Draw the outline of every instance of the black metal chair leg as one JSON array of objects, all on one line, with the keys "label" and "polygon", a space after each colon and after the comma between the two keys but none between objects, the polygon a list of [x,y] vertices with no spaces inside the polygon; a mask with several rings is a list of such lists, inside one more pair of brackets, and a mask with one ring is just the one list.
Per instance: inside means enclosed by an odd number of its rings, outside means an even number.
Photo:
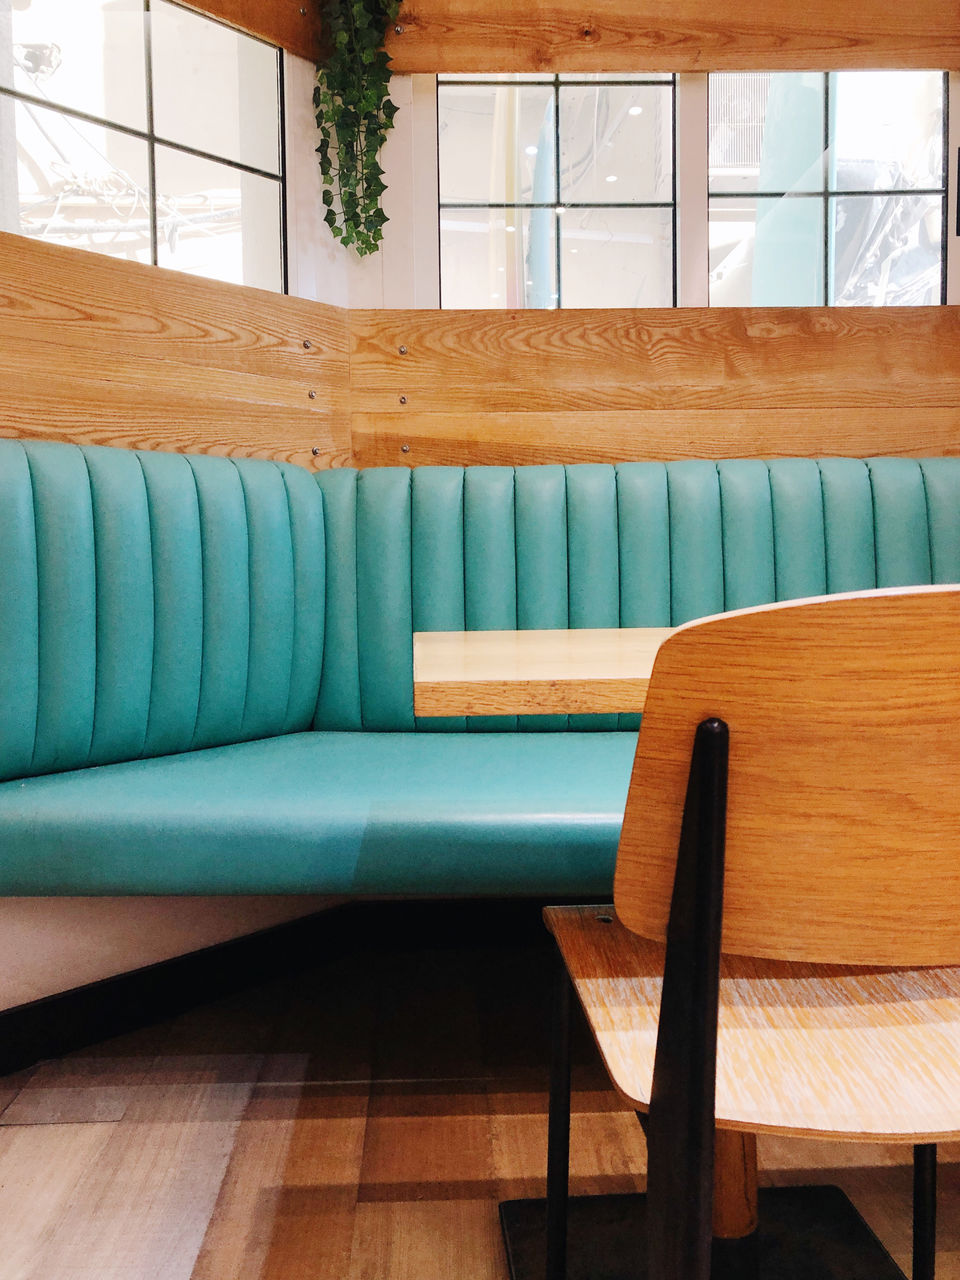
[{"label": "black metal chair leg", "polygon": [[667,937],[660,1013],[647,1128],[648,1174],[647,1186],[648,1270],[650,1280],[708,1280],[711,1267],[714,1146],[714,1110],[729,730],[721,720],[706,720],[696,730],[678,851]]},{"label": "black metal chair leg", "polygon": [[565,1280],[567,1257],[567,1217],[569,1186],[570,1098],[571,1073],[570,1066],[570,1031],[572,996],[572,986],[564,964],[560,960],[554,1021],[549,1108],[547,1172],[546,1280]]},{"label": "black metal chair leg", "polygon": [[912,1274],[913,1280],[934,1280],[936,1247],[937,1152],[937,1144],[918,1144],[914,1146],[913,1175],[913,1255]]}]

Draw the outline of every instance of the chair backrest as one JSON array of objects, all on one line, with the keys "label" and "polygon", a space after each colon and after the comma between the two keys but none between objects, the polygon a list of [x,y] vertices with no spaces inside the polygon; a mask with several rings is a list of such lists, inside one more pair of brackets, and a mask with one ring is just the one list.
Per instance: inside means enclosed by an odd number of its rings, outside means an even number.
[{"label": "chair backrest", "polygon": [[664,939],[695,726],[708,717],[721,718],[730,728],[723,950],[729,953],[846,964],[911,965],[960,963],[960,586],[895,589],[803,600],[703,619],[674,632],[658,653],[648,692],[618,854],[615,893],[618,914],[628,928],[649,938]]}]

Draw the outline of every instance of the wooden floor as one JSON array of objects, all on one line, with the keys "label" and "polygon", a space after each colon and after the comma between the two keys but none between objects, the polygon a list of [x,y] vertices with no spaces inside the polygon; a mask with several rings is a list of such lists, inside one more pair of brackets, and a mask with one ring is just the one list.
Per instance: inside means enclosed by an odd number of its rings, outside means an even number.
[{"label": "wooden floor", "polygon": [[[498,1199],[542,1194],[546,1127],[546,1034],[552,958],[535,909],[391,905],[352,915],[352,941],[314,968],[0,1081],[0,1280],[486,1280],[505,1280],[507,1273],[497,1222]],[[909,1149],[765,1139],[761,1144],[761,1178],[768,1183],[835,1181],[844,1187],[904,1268],[909,1270]],[[577,1193],[643,1189],[644,1145],[635,1117],[614,1096],[583,1035],[576,1052],[573,1185]],[[960,1147],[942,1148],[939,1277],[960,1279],[960,1165]]]}]

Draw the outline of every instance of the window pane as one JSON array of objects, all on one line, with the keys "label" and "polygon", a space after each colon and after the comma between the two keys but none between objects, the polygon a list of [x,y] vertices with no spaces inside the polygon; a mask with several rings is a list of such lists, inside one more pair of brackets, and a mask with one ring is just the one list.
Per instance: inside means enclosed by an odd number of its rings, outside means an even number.
[{"label": "window pane", "polygon": [[650,201],[665,202],[673,198],[672,91],[669,86],[573,86],[560,88],[560,201],[581,203]]},{"label": "window pane", "polygon": [[150,262],[151,252],[147,146],[143,141],[103,127],[91,125],[51,110],[0,96],[0,224],[4,230],[119,257]]},{"label": "window pane", "polygon": [[564,209],[559,221],[561,240],[561,304],[565,307],[670,307],[673,302],[673,233],[671,209],[602,209]]},{"label": "window pane", "polygon": [[155,0],[151,7],[155,129],[160,137],[274,173],[279,171],[279,115],[277,50],[232,29],[160,0]]},{"label": "window pane", "polygon": [[940,72],[842,72],[831,77],[834,106],[832,188],[840,191],[941,187],[942,175],[943,76]]},{"label": "window pane", "polygon": [[709,206],[710,266],[710,305],[810,306],[823,305],[823,200],[814,196],[773,199],[711,199]]},{"label": "window pane", "polygon": [[156,173],[159,265],[221,280],[275,290],[282,289],[280,213],[280,183],[160,146],[156,150]]},{"label": "window pane", "polygon": [[6,12],[0,15],[0,84],[95,116],[137,128],[146,126],[146,90],[143,0],[32,0],[30,4],[1,5]]},{"label": "window pane", "polygon": [[941,302],[941,239],[942,199],[938,196],[893,195],[889,196],[849,196],[832,199],[832,302],[839,305],[932,305]]},{"label": "window pane", "polygon": [[531,210],[443,209],[440,217],[442,305],[446,307],[481,308],[555,307],[557,303],[556,272],[556,216],[552,208]]},{"label": "window pane", "polygon": [[639,73],[618,74],[604,73],[566,73],[559,76],[560,82],[576,82],[580,81],[597,82],[621,82],[656,81],[673,82],[673,73],[663,72],[641,72]]},{"label": "window pane", "polygon": [[824,77],[819,73],[716,73],[709,76],[709,184],[711,192],[763,192],[812,191],[823,189],[824,123],[823,119]]},{"label": "window pane", "polygon": [[554,95],[551,87],[441,86],[438,91],[440,198],[442,202],[472,201],[498,203],[554,201]]},{"label": "window pane", "polygon": [[485,73],[481,74],[443,74],[438,76],[438,83],[443,84],[451,82],[487,83],[491,82],[508,83],[518,83],[545,82],[552,83],[555,77],[550,73]]}]

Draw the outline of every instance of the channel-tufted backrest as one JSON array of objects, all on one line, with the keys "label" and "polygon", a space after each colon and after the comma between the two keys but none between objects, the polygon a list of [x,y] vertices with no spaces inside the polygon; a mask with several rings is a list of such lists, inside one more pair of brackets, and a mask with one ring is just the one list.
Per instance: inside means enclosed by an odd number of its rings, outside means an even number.
[{"label": "channel-tufted backrest", "polygon": [[0,779],[177,752],[309,728],[316,704],[323,648],[324,538],[322,496],[307,471],[288,464],[41,442],[0,441]]},{"label": "channel-tufted backrest", "polygon": [[[844,459],[603,464],[599,465],[342,470],[319,473],[328,535],[327,642],[316,727],[395,730],[412,728],[412,631],[437,630],[669,625],[731,609],[831,592],[960,581],[960,459]],[[565,717],[485,718],[469,720],[421,718],[419,729],[546,729],[566,726]],[[636,727],[638,716],[570,716],[571,728]]]}]

